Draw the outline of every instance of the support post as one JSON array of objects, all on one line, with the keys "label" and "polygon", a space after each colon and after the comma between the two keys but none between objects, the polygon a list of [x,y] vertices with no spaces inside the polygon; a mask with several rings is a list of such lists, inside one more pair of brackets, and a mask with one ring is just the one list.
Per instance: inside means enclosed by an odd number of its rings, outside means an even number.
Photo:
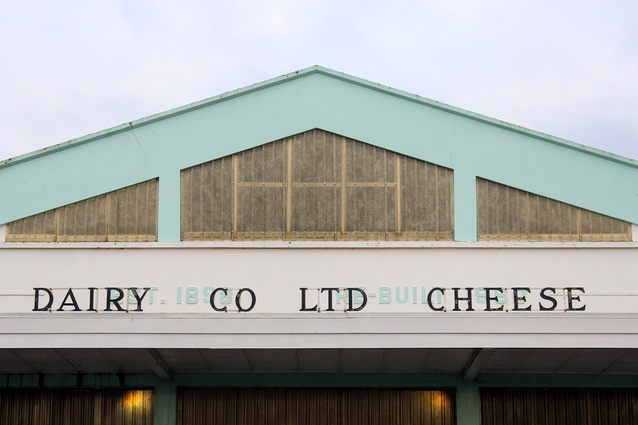
[{"label": "support post", "polygon": [[159,176],[158,226],[158,242],[176,242],[181,240],[180,228],[181,204],[181,197],[180,192],[181,178],[179,170],[171,170]]},{"label": "support post", "polygon": [[153,425],[176,425],[177,421],[177,390],[175,385],[172,381],[166,380],[160,380],[155,385],[154,408],[154,416]]},{"label": "support post", "polygon": [[477,241],[477,204],[476,181],[476,175],[472,172],[461,169],[454,169],[454,225],[455,241]]},{"label": "support post", "polygon": [[459,425],[480,425],[480,394],[478,385],[476,383],[468,381],[456,387],[456,423]]}]

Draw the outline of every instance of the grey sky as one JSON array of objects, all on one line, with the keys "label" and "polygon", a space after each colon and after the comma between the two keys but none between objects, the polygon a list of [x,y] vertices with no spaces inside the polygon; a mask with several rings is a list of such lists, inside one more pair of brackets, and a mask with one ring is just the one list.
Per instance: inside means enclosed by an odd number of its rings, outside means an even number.
[{"label": "grey sky", "polygon": [[638,8],[637,1],[508,0],[343,1],[208,1],[200,0],[8,1],[0,11],[0,129],[0,160],[12,157],[316,64],[596,148],[638,159]]}]

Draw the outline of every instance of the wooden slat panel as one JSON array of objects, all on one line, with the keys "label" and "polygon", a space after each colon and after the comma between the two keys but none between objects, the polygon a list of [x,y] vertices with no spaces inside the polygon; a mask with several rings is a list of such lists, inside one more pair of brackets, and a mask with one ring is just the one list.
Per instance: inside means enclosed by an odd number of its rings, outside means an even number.
[{"label": "wooden slat panel", "polygon": [[[340,227],[338,219],[340,212],[337,206],[341,198],[340,192],[342,188],[337,188],[332,185],[322,188],[292,187],[292,222],[295,223],[293,232],[329,232],[334,234],[339,231]],[[315,214],[306,214],[305,211],[313,211]]]},{"label": "wooden slat panel", "polygon": [[453,230],[452,179],[452,170],[440,167],[410,158],[403,158],[400,162],[401,166],[401,218],[402,230],[411,231],[423,231],[438,232],[451,235]]},{"label": "wooden slat panel", "polygon": [[634,389],[481,389],[481,424],[486,425],[503,425],[507,424],[528,425],[561,425],[565,424],[584,425],[638,425],[638,390]]},{"label": "wooden slat panel", "polygon": [[[237,199],[232,200],[238,204],[234,207],[237,225],[235,231],[246,235],[251,234],[253,239],[270,238],[273,232],[283,232],[285,224],[284,216],[286,193],[285,180],[287,163],[286,146],[283,141],[279,141],[237,154],[237,175],[238,181],[234,183],[239,185],[236,190]],[[215,204],[217,199],[207,200]],[[258,183],[251,185],[247,183]]]},{"label": "wooden slat panel", "polygon": [[79,424],[112,425],[153,425],[153,392],[149,390],[123,390],[118,389],[106,390],[28,389],[6,389],[0,391],[0,423],[5,424],[36,425],[75,425]]},{"label": "wooden slat panel", "polygon": [[538,241],[603,241],[626,242],[632,240],[632,229],[631,224],[557,201],[479,178],[477,182],[477,207],[478,239],[509,241],[521,240]]},{"label": "wooden slat panel", "polygon": [[7,225],[6,242],[78,242],[123,241],[133,242],[138,241],[157,241],[158,180],[155,179],[62,207],[16,221]]},{"label": "wooden slat panel", "polygon": [[[182,171],[182,240],[224,239],[241,240],[260,239],[313,240],[394,240],[453,239],[452,171],[359,142],[319,130],[313,130]],[[232,223],[211,222],[207,216],[219,211],[218,205],[233,215]],[[221,169],[224,162],[237,164],[235,169],[224,167],[224,176],[208,174],[201,169]],[[222,181],[233,181],[231,192],[206,189]],[[217,213],[225,218],[228,213]]]},{"label": "wooden slat panel", "polygon": [[180,389],[178,396],[178,425],[222,424],[227,425],[289,425],[297,424],[314,425],[334,424],[349,425],[377,425],[404,424],[419,425],[442,424],[455,424],[452,393],[448,391],[436,391],[389,389]]}]

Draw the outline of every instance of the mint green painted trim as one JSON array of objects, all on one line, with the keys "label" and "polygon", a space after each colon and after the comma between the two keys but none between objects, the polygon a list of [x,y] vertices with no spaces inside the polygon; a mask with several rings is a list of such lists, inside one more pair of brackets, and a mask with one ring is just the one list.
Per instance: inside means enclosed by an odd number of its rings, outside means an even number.
[{"label": "mint green painted trim", "polygon": [[179,222],[179,191],[175,178],[179,170],[314,128],[319,128],[453,169],[455,173],[455,230],[458,240],[474,240],[476,206],[474,189],[470,189],[470,176],[478,176],[629,222],[638,224],[638,163],[528,130],[319,67],[313,67],[230,93],[110,129],[47,149],[6,161],[0,167],[0,225],[15,220],[160,176],[160,197],[159,240],[179,241],[179,231],[175,227]]},{"label": "mint green painted trim", "polygon": [[125,131],[178,115],[194,111],[234,97],[245,95],[255,91],[260,90],[277,85],[288,80],[297,78],[310,73],[322,72],[323,68],[319,67],[311,67],[262,82],[199,101],[169,110],[100,131],[22,155],[0,161],[0,167],[7,167],[18,163],[72,147],[88,142],[94,141],[106,137],[112,136]]},{"label": "mint green painted trim", "polygon": [[11,374],[9,375],[2,375],[0,378],[0,387],[38,387],[41,383],[41,379],[45,378],[36,374]]},{"label": "mint green painted trim", "polygon": [[482,387],[509,388],[638,388],[638,375],[577,375],[555,374],[479,374],[476,380],[476,384]]},{"label": "mint green painted trim", "polygon": [[446,388],[456,388],[457,391],[464,392],[463,397],[468,397],[467,406],[476,405],[476,393],[482,387],[537,388],[567,387],[580,388],[638,388],[638,380],[636,375],[581,375],[559,374],[479,374],[475,381],[465,381],[460,374],[394,373],[221,373],[181,374],[173,375],[173,381],[177,387],[256,387],[337,388],[421,388],[425,389]]},{"label": "mint green painted trim", "polygon": [[435,388],[452,388],[463,383],[461,376],[452,374],[391,373],[269,373],[209,373],[207,374],[175,374],[173,380],[178,387],[217,387],[221,388],[244,387],[284,387],[307,388],[370,388],[381,387],[434,389]]},{"label": "mint green painted trim", "polygon": [[153,425],[175,425],[177,422],[177,388],[173,382],[164,380],[158,381],[155,386],[154,403],[154,410]]},{"label": "mint green painted trim", "polygon": [[0,167],[12,165],[19,162],[50,153],[51,151],[65,149],[72,146],[127,130],[132,127],[147,124],[210,105],[230,98],[244,95],[311,74],[317,73],[347,82],[355,84],[403,99],[415,102],[482,122],[541,139],[556,144],[602,157],[613,161],[638,167],[638,161],[627,158],[553,136],[460,108],[380,84],[317,65],[254,84],[219,95],[136,120],[65,142],[12,158],[0,161]]},{"label": "mint green painted trim", "polygon": [[476,208],[477,204],[476,193],[476,175],[457,169],[454,172],[454,225],[455,241],[477,241],[477,219]]},{"label": "mint green painted trim", "polygon": [[476,381],[465,381],[460,374],[392,373],[175,373],[171,381],[161,380],[152,374],[48,374],[26,373],[24,374],[0,374],[0,388],[28,388],[37,387],[48,388],[65,387],[88,388],[157,388],[162,385],[162,390],[170,390],[170,386],[181,387],[248,387],[347,388],[431,388],[455,388],[459,391],[468,391],[468,395],[474,391],[474,387],[530,388],[638,388],[638,375],[536,374],[478,374]]},{"label": "mint green painted trim", "polygon": [[178,169],[171,172],[162,174],[159,179],[159,194],[158,217],[158,242],[176,242],[181,240],[180,227],[181,227],[180,220],[181,213],[180,209],[181,205],[180,192],[180,173]]},{"label": "mint green painted trim", "polygon": [[0,388],[64,388],[68,387],[83,388],[120,388],[124,387],[137,388],[152,388],[158,380],[157,376],[150,374],[124,374],[120,375],[114,374],[44,374],[26,373],[24,374],[0,374]]},{"label": "mint green painted trim", "polygon": [[456,425],[480,425],[481,415],[481,411],[480,390],[477,384],[473,382],[465,382],[456,388]]}]

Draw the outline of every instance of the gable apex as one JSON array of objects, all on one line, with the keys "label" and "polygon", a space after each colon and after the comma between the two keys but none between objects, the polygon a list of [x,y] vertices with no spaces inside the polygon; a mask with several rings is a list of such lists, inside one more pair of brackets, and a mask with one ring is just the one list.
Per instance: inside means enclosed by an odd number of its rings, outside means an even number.
[{"label": "gable apex", "polygon": [[[152,179],[159,179],[159,240],[176,240],[179,234],[179,213],[172,207],[162,212],[167,202],[179,205],[179,172],[184,169],[314,129],[319,129],[453,170],[454,178],[455,231],[457,240],[473,240],[476,236],[476,178],[480,177],[628,222],[638,223],[638,162],[527,129],[319,66],[313,66],[227,93],[114,127],[0,163],[0,180],[10,183],[0,187],[0,225]],[[164,237],[162,231],[171,227],[171,237]],[[167,227],[162,224],[164,219],[173,223]]]},{"label": "gable apex", "polygon": [[456,116],[463,117],[518,133],[541,140],[638,168],[638,161],[540,132],[524,127],[424,97],[377,83],[318,65],[314,65],[254,84],[233,90],[211,97],[125,123],[28,153],[11,158],[0,160],[0,168],[74,146],[119,133],[132,130],[138,127],[210,106],[224,101],[313,75],[319,75],[359,86],[450,113]]}]

